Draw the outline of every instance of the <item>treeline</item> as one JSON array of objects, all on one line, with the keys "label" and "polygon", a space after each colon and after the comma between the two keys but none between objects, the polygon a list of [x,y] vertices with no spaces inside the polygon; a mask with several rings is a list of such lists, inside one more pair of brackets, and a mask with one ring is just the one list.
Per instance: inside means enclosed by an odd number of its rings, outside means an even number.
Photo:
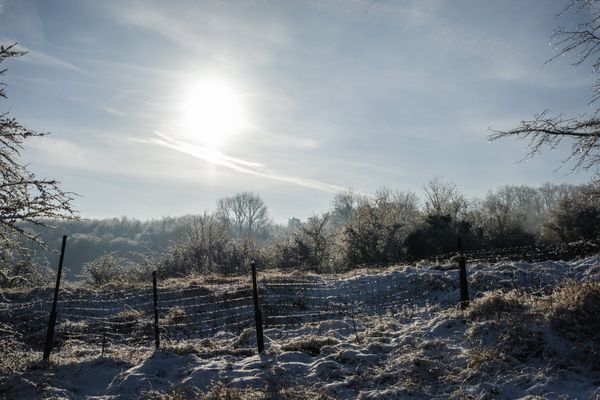
[{"label": "treeline", "polygon": [[[484,198],[467,198],[450,182],[435,178],[426,185],[423,199],[411,192],[383,188],[372,194],[364,194],[351,191],[335,194],[329,210],[302,220],[292,217],[285,226],[271,222],[267,206],[257,194],[245,192],[218,200],[214,212],[148,221],[141,221],[124,217],[104,220],[54,221],[55,231],[41,230],[37,232],[52,248],[57,248],[62,232],[69,235],[67,265],[69,278],[86,278],[97,285],[113,281],[146,279],[150,271],[156,269],[164,276],[180,276],[208,271],[230,274],[243,273],[248,260],[253,259],[262,267],[326,272],[341,271],[363,265],[380,265],[429,258],[456,250],[457,236],[461,236],[465,250],[492,249],[519,246],[597,240],[600,232],[600,192],[597,185],[544,184],[540,187],[518,186],[505,186],[487,194]],[[48,253],[38,252],[37,262],[55,260]]]}]

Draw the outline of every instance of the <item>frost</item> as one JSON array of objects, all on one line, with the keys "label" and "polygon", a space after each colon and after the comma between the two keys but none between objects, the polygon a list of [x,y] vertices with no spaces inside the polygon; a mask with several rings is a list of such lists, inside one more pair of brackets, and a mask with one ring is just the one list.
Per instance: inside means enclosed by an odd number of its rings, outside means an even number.
[{"label": "frost", "polygon": [[[44,331],[32,316],[33,309],[45,310],[45,291],[5,293],[6,302],[0,304],[0,397],[13,398],[125,399],[136,398],[167,399],[286,399],[395,399],[399,398],[476,399],[548,398],[585,399],[600,396],[600,265],[598,257],[569,262],[475,264],[468,266],[471,292],[474,298],[467,310],[458,308],[458,273],[446,265],[399,266],[376,273],[368,271],[337,277],[294,276],[296,287],[282,284],[290,277],[280,276],[261,286],[265,309],[281,320],[265,326],[266,353],[256,355],[256,332],[250,324],[229,332],[214,324],[206,334],[193,337],[195,317],[191,296],[181,295],[161,316],[161,322],[173,325],[172,334],[164,338],[160,351],[152,349],[151,332],[143,308],[120,308],[115,319],[117,332],[141,331],[148,341],[110,341],[102,358],[100,344],[79,335],[99,327],[87,320],[70,320],[60,325],[63,333],[71,332],[72,337],[59,335],[60,343],[49,366],[40,362]],[[237,301],[245,296],[237,282],[226,281],[196,295]],[[292,300],[297,285],[327,280],[321,288]],[[100,302],[101,295],[79,290],[76,294]]]}]

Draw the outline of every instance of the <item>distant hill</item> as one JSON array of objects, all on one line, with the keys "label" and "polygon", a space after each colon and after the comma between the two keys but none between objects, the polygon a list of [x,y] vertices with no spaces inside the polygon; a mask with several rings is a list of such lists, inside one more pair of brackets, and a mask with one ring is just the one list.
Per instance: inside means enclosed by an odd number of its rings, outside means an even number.
[{"label": "distant hill", "polygon": [[179,217],[168,217],[147,221],[142,221],[125,217],[105,219],[84,219],[76,221],[48,221],[56,229],[50,229],[37,226],[27,226],[27,229],[39,235],[48,246],[50,250],[45,250],[39,247],[36,250],[38,262],[43,265],[47,264],[53,268],[58,264],[58,254],[51,251],[60,249],[62,235],[68,236],[65,258],[65,278],[71,280],[77,279],[81,274],[83,265],[108,252],[115,252],[123,257],[135,260],[139,258],[139,253],[153,253],[165,251],[171,244],[184,236],[186,228],[191,216],[187,215]]}]

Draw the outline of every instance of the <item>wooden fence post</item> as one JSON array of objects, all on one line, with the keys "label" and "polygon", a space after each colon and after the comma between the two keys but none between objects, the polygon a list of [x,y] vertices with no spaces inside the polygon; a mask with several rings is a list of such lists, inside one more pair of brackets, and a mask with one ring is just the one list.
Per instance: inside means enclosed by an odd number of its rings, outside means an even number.
[{"label": "wooden fence post", "polygon": [[52,347],[53,347],[55,328],[57,316],[57,305],[60,283],[62,273],[65,249],[67,236],[63,235],[58,269],[57,276],[54,293],[53,302],[48,324],[47,336],[46,339],[43,356],[43,360],[48,361]]},{"label": "wooden fence post", "polygon": [[153,293],[154,315],[154,323],[155,343],[155,347],[158,349],[160,346],[160,341],[159,322],[158,307],[157,286],[157,282],[156,271],[152,271],[153,289]]},{"label": "wooden fence post", "polygon": [[256,270],[256,266],[254,261],[252,261],[251,264],[252,279],[253,287],[253,294],[255,313],[255,322],[257,338],[257,348],[260,355],[264,350],[264,342],[262,320],[262,315],[261,311],[259,307],[259,302],[257,285]]},{"label": "wooden fence post", "polygon": [[458,240],[459,263],[459,272],[460,294],[460,302],[461,308],[466,309],[469,305],[469,299],[468,286],[466,266],[466,257],[462,251],[462,243],[461,238],[459,235]]}]

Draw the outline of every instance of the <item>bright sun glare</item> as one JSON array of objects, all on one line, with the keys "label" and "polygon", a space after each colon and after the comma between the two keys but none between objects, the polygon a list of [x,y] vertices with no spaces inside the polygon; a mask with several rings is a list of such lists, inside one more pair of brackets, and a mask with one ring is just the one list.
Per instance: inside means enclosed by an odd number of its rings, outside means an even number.
[{"label": "bright sun glare", "polygon": [[183,99],[181,107],[180,128],[183,135],[186,139],[196,144],[215,150],[222,146],[243,130],[246,124],[246,117],[240,93],[227,81],[222,79],[213,78],[197,80],[188,87]]}]

